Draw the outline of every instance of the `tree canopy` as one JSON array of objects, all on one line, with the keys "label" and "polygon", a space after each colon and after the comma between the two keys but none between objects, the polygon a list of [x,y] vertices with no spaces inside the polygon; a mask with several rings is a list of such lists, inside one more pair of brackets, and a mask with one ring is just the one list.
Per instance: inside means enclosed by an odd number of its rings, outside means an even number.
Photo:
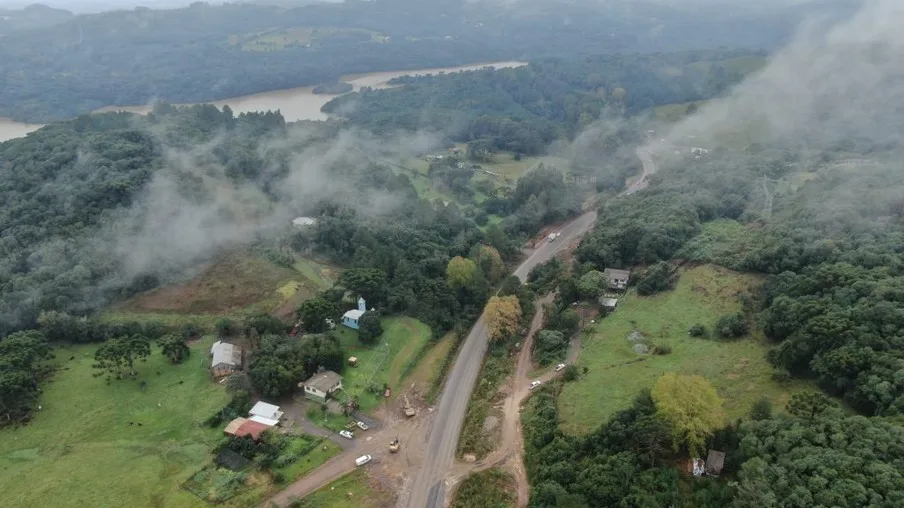
[{"label": "tree canopy", "polygon": [[725,422],[722,407],[723,402],[709,382],[701,376],[692,376],[669,373],[660,377],[654,385],[651,395],[656,407],[656,412],[663,420],[668,422],[671,428],[672,444],[675,450],[683,448],[688,450],[691,456],[698,457],[705,454],[705,442]]}]

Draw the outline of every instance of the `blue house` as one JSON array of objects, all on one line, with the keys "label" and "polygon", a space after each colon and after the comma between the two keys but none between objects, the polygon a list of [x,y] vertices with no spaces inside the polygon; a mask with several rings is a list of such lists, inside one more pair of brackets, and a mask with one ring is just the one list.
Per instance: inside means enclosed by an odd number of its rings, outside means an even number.
[{"label": "blue house", "polygon": [[361,297],[357,300],[358,308],[346,312],[343,316],[341,322],[344,325],[350,328],[357,330],[359,329],[359,321],[361,317],[366,311],[366,301]]}]

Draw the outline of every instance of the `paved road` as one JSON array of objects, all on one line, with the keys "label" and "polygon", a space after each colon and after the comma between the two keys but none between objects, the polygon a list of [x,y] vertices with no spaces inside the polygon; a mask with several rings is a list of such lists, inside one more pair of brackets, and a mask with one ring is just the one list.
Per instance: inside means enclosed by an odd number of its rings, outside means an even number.
[{"label": "paved road", "polygon": [[[426,461],[420,469],[406,500],[400,499],[400,508],[442,508],[444,500],[443,476],[446,470],[452,465],[468,403],[488,345],[486,324],[481,317],[473,327],[462,346],[459,356],[449,374],[437,408],[437,416],[428,438]],[[543,241],[515,271],[514,275],[523,281],[532,268],[550,259],[558,252],[567,248],[569,244],[582,236],[592,228],[596,219],[596,211],[590,211],[578,217],[559,230],[560,236],[552,242]]]}]

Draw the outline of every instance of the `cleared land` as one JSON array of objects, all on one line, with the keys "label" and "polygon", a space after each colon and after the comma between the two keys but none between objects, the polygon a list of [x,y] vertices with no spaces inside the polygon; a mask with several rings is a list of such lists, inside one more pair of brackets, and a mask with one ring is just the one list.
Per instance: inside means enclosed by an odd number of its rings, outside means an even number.
[{"label": "cleared land", "polygon": [[394,498],[393,494],[382,488],[370,479],[364,470],[360,468],[355,471],[333,482],[319,490],[305,497],[302,502],[303,508],[382,508],[393,505]]},{"label": "cleared land", "polygon": [[[139,378],[109,383],[92,376],[94,345],[62,348],[55,351],[61,368],[42,394],[42,408],[27,426],[0,431],[0,490],[4,497],[3,506],[92,508],[104,506],[204,507],[208,502],[180,487],[190,479],[210,496],[233,496],[224,506],[251,506],[275,488],[267,475],[253,472],[247,475],[248,482],[230,480],[240,475],[213,468],[211,452],[223,436],[221,428],[209,428],[201,423],[227,402],[225,390],[209,378],[207,353],[213,338],[208,338],[191,345],[192,355],[185,364],[172,365],[154,348],[147,362],[138,364]],[[293,438],[276,470],[289,481],[315,468],[339,452],[339,446],[307,435]]]},{"label": "cleared land", "polygon": [[278,51],[293,47],[310,45],[320,39],[339,36],[351,37],[356,36],[364,40],[379,42],[383,41],[387,38],[376,32],[362,29],[350,28],[310,27],[294,27],[292,28],[282,29],[241,37],[231,37],[229,43],[234,46],[240,44],[243,51]]},{"label": "cleared land", "polygon": [[113,321],[134,320],[158,320],[172,325],[192,320],[210,328],[219,316],[241,317],[252,312],[273,312],[282,317],[291,317],[297,307],[303,300],[312,296],[318,291],[330,287],[340,271],[331,266],[304,259],[297,260],[293,268],[278,265],[259,255],[246,251],[228,253],[208,266],[192,279],[182,283],[171,284],[140,294],[121,304],[115,306],[103,314],[104,319]]},{"label": "cleared land", "polygon": [[221,434],[220,430],[203,427],[199,423],[225,404],[227,396],[221,387],[211,382],[207,368],[210,339],[193,345],[191,358],[183,365],[171,365],[155,349],[147,363],[138,364],[139,378],[106,384],[102,379],[92,377],[93,356],[96,346],[82,346],[56,350],[56,356],[62,367],[41,397],[42,409],[29,424],[21,428],[0,431],[0,489],[6,506],[33,507],[163,506],[170,507],[200,506],[203,502],[178,486],[210,461],[210,451]]},{"label": "cleared land", "polygon": [[[736,273],[720,267],[705,265],[682,271],[676,290],[648,297],[639,297],[633,294],[621,300],[617,311],[599,322],[593,334],[583,339],[583,348],[577,365],[589,369],[578,381],[565,384],[559,402],[563,430],[570,433],[583,434],[597,427],[614,413],[629,406],[632,399],[641,389],[651,387],[658,377],[667,372],[699,374],[710,380],[723,398],[728,417],[733,418],[745,413],[761,395],[770,398],[776,408],[782,408],[792,393],[810,387],[805,381],[779,385],[770,379],[774,371],[765,358],[768,348],[760,331],[756,330],[751,336],[731,341],[689,337],[687,330],[697,322],[711,328],[720,315],[740,310],[737,296],[758,284],[757,276]],[[667,345],[673,349],[670,355],[638,355],[633,348],[635,343],[626,339],[635,330],[644,336],[646,344]]]},{"label": "cleared land", "polygon": [[[337,327],[337,334],[347,355],[358,357],[358,367],[347,367],[343,374],[343,388],[348,396],[358,396],[361,409],[367,413],[383,401],[382,388],[385,383],[396,393],[402,389],[401,383],[405,375],[410,372],[421,355],[421,350],[428,345],[431,334],[430,326],[408,317],[388,317],[383,320],[384,333],[379,343],[373,346],[366,346],[359,342],[357,332],[344,327]],[[376,385],[379,393],[374,394],[367,391],[368,385]]]}]

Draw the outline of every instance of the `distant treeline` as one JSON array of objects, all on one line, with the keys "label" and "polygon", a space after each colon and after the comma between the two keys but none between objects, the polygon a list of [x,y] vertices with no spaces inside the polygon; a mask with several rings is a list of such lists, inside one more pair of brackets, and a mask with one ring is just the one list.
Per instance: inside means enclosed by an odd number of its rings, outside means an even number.
[{"label": "distant treeline", "polygon": [[644,16],[637,16],[634,9],[606,4],[559,2],[518,3],[516,17],[507,6],[491,2],[395,0],[375,2],[344,2],[287,8],[239,3],[213,7],[199,1],[184,9],[154,10],[143,8],[80,16],[34,7],[22,15],[12,11],[0,25],[0,33],[5,34],[0,50],[2,92],[0,114],[20,121],[41,122],[69,118],[104,106],[144,104],[156,99],[177,103],[204,102],[272,90],[334,82],[345,74],[448,66],[501,60],[583,56],[601,53],[675,51],[722,47],[770,50],[785,41],[806,13],[829,15],[849,11],[846,0],[834,0],[783,9],[758,10],[678,9],[652,4],[643,7]]}]

